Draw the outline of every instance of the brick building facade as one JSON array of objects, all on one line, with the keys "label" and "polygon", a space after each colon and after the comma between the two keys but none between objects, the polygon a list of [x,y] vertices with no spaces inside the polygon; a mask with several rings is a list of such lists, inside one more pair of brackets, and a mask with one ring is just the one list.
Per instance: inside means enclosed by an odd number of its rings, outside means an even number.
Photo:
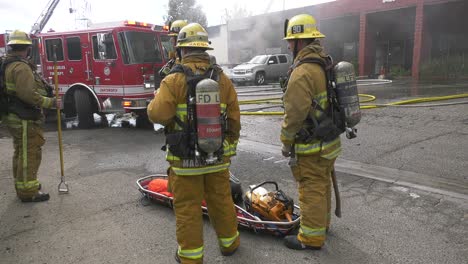
[{"label": "brick building facade", "polygon": [[282,40],[283,34],[284,20],[298,14],[309,13],[317,19],[319,30],[327,36],[324,41],[324,45],[335,60],[345,60],[353,62],[358,69],[359,75],[370,76],[389,71],[410,75],[416,80],[431,64],[455,61],[464,64],[466,56],[468,61],[468,35],[464,25],[468,25],[468,0],[338,0],[333,2],[261,15],[247,18],[229,21],[227,27],[228,54],[230,63],[241,63],[255,55],[276,52],[287,52],[286,42]]}]

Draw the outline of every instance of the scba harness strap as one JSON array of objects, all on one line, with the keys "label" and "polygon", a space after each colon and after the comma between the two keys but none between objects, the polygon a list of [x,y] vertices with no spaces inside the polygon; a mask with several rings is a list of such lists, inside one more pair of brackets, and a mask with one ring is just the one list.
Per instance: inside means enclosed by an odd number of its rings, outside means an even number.
[{"label": "scba harness strap", "polygon": [[[176,115],[174,118],[175,122],[182,130],[174,132],[170,132],[166,127],[165,133],[166,137],[166,146],[168,146],[171,154],[183,160],[182,161],[183,167],[199,167],[207,165],[206,160],[207,153],[204,153],[198,146],[197,122],[196,101],[196,87],[199,82],[208,78],[218,82],[220,69],[214,65],[210,65],[204,72],[203,74],[196,74],[188,67],[177,63],[171,70],[169,74],[180,73],[184,73],[188,89],[186,99],[186,113],[187,117],[185,122]],[[220,117],[222,130],[222,141],[224,141],[227,121],[226,114],[222,113]],[[214,153],[220,163],[222,162],[223,154],[223,145]],[[164,146],[162,150],[166,150]]]},{"label": "scba harness strap", "polygon": [[[327,142],[334,140],[341,134],[346,131],[345,124],[345,114],[340,107],[335,89],[336,83],[335,81],[336,77],[333,69],[334,65],[331,56],[319,58],[306,58],[299,61],[292,67],[291,72],[297,67],[305,63],[314,63],[319,65],[324,70],[326,79],[326,88],[327,100],[329,104],[328,108],[325,110],[315,98],[312,102],[311,109],[307,118],[306,121],[309,125],[307,129],[303,128],[297,133],[296,138],[298,142],[307,143],[316,139]],[[318,117],[314,116],[316,110],[321,112]]]},{"label": "scba harness strap", "polygon": [[6,69],[9,64],[16,62],[21,62],[27,64],[33,71],[35,78],[37,74],[33,66],[26,60],[18,56],[11,56],[9,57],[1,57],[0,72],[0,115],[11,113],[15,114],[20,118],[26,120],[38,120],[41,116],[41,109],[38,107],[30,105],[22,101],[21,99],[14,95],[8,94],[7,91],[8,90],[6,80]]},{"label": "scba harness strap", "polygon": [[12,96],[8,95],[7,91],[6,82],[6,73],[5,75],[6,68],[10,63],[17,62],[26,62],[21,59],[21,58],[16,56],[12,57],[8,57],[4,56],[6,57],[0,57],[0,115],[7,114],[9,111],[9,107],[11,103]]},{"label": "scba harness strap", "polygon": [[9,64],[16,62],[21,62],[26,64],[30,67],[34,74],[34,78],[40,80],[44,85],[47,92],[47,97],[53,97],[52,89],[48,83],[36,72],[36,67],[26,60],[18,56],[13,56],[9,57],[1,57],[0,74],[0,115],[11,113],[16,114],[20,118],[26,120],[38,120],[42,117],[42,112],[40,108],[26,103],[16,96],[7,93],[6,73],[6,69]]}]

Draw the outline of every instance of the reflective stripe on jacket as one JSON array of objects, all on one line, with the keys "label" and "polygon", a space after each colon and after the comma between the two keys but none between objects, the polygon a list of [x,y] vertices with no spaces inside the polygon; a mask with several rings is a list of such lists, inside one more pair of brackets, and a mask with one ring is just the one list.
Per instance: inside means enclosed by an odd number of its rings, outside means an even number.
[{"label": "reflective stripe on jacket", "polygon": [[[303,63],[298,66],[292,71],[284,97],[284,105],[285,113],[282,125],[281,134],[280,138],[283,144],[291,145],[295,144],[295,148],[296,154],[303,155],[310,155],[320,153],[321,157],[329,159],[337,158],[341,151],[341,142],[339,137],[329,142],[322,142],[318,140],[314,140],[308,143],[296,143],[295,140],[296,134],[302,129],[308,126],[306,119],[311,114],[317,118],[324,113],[322,111],[311,109],[313,100],[324,109],[328,108],[325,73],[320,65],[312,63]],[[315,41],[299,51],[294,63],[306,58],[322,58],[326,56],[319,42]]]}]

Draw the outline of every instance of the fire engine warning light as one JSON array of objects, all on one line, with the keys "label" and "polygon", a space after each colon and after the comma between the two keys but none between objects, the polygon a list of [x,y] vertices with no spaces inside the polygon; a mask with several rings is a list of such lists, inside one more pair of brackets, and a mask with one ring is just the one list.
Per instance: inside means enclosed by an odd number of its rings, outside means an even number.
[{"label": "fire engine warning light", "polygon": [[143,27],[150,28],[153,26],[150,24],[145,22],[141,22],[129,20],[127,20],[123,23],[127,26],[132,26]]}]

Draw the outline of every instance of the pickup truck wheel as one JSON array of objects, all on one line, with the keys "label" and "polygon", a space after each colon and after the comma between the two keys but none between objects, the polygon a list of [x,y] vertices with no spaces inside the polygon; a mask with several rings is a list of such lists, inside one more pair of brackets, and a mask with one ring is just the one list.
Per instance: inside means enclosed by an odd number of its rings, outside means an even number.
[{"label": "pickup truck wheel", "polygon": [[265,73],[263,72],[258,72],[257,74],[256,72],[255,80],[255,84],[257,85],[261,85],[265,84]]},{"label": "pickup truck wheel", "polygon": [[74,92],[74,96],[76,112],[78,117],[78,127],[82,129],[88,129],[93,127],[94,125],[94,120],[91,101],[88,92],[82,89],[79,89]]}]

